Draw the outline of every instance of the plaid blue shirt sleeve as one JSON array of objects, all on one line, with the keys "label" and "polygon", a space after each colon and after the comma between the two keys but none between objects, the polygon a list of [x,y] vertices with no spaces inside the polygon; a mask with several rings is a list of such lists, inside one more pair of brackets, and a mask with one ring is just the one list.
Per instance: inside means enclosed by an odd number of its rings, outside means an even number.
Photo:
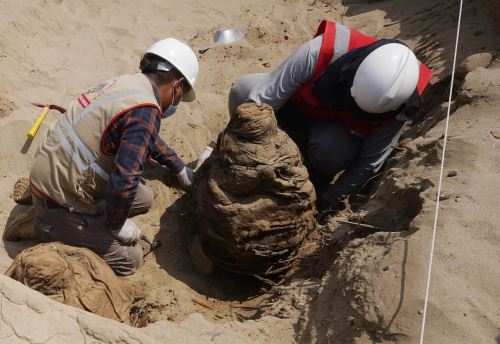
[{"label": "plaid blue shirt sleeve", "polygon": [[171,148],[159,137],[151,154],[151,158],[155,160],[162,165],[166,167],[171,171],[176,174],[180,173],[185,166],[184,161],[178,157],[175,151]]},{"label": "plaid blue shirt sleeve", "polygon": [[144,169],[145,162],[149,154],[154,154],[156,160],[168,167],[172,167],[174,172],[180,165],[184,166],[184,162],[176,155],[174,151],[161,140],[158,135],[161,119],[161,113],[157,109],[150,107],[140,107],[123,115],[111,125],[103,142],[104,150],[115,153],[115,165],[109,180],[106,192],[106,209],[107,217],[106,224],[110,230],[116,230],[121,228],[128,217],[137,191],[137,187]]}]

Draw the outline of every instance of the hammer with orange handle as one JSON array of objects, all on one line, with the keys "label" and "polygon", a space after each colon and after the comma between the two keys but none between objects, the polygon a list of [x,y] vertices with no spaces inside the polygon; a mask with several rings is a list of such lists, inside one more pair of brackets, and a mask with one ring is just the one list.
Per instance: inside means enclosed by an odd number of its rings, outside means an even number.
[{"label": "hammer with orange handle", "polygon": [[42,111],[35,122],[31,128],[28,132],[27,135],[29,139],[33,139],[37,132],[41,124],[45,118],[47,114],[50,109],[55,109],[62,113],[66,111],[65,109],[57,105],[53,104],[47,104],[31,103],[34,105],[39,107],[43,107]]}]

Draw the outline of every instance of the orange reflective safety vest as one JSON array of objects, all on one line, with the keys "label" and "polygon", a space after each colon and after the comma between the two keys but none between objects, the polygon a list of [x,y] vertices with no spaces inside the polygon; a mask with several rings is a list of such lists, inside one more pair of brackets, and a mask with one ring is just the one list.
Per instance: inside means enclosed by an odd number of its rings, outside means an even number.
[{"label": "orange reflective safety vest", "polygon": [[[329,21],[323,21],[318,28],[315,37],[323,34],[323,39],[315,71],[312,77],[305,85],[298,89],[291,99],[305,115],[311,118],[327,120],[330,119],[341,119],[350,131],[364,137],[369,135],[374,128],[393,119],[386,119],[376,122],[368,122],[354,117],[347,112],[336,110],[333,106],[321,103],[314,95],[312,91],[314,83],[321,75],[324,70],[341,56],[355,49],[367,46],[379,40],[354,29],[350,29],[341,24]],[[432,73],[425,65],[421,63],[419,79],[417,85],[419,95],[421,95],[431,79]]]}]

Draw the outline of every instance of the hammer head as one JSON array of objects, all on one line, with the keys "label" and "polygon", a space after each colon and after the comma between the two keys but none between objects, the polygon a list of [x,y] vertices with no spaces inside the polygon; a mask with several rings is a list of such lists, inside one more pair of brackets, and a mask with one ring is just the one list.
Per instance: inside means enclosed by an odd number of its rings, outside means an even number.
[{"label": "hammer head", "polygon": [[50,104],[34,103],[30,103],[33,105],[39,107],[47,107],[52,110],[54,109],[60,111],[58,112],[62,113],[66,112],[66,109],[58,105],[54,104]]}]

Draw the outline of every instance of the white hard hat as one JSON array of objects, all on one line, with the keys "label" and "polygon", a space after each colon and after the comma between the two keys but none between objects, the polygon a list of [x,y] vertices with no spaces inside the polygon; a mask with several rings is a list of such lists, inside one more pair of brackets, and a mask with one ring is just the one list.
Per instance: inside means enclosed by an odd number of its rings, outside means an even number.
[{"label": "white hard hat", "polygon": [[[174,38],[168,38],[157,42],[150,47],[146,52],[147,53],[156,55],[164,59],[179,71],[183,75],[190,86],[190,90],[184,94],[182,100],[186,102],[193,101],[196,97],[194,89],[199,70],[199,65],[198,60],[193,50],[185,43]],[[170,66],[164,64],[158,69],[168,71]]]},{"label": "white hard hat", "polygon": [[419,63],[415,55],[409,48],[402,44],[394,43],[389,43],[376,49],[365,58],[358,68],[355,74],[351,90],[351,95],[354,99],[357,105],[363,110],[370,113],[383,113],[397,109],[404,103],[405,103],[415,90],[419,77]]}]

